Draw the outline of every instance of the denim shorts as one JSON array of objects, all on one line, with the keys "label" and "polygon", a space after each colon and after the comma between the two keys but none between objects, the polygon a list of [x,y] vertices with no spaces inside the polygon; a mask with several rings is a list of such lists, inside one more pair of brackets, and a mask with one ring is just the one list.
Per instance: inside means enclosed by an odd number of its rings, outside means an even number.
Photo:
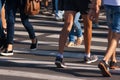
[{"label": "denim shorts", "polygon": [[115,6],[105,5],[106,12],[107,22],[108,26],[113,32],[120,33],[120,6]]},{"label": "denim shorts", "polygon": [[88,14],[89,10],[89,4],[92,2],[89,0],[64,0],[64,10],[67,11],[71,10],[72,11],[76,11],[76,12],[80,11],[81,14]]}]

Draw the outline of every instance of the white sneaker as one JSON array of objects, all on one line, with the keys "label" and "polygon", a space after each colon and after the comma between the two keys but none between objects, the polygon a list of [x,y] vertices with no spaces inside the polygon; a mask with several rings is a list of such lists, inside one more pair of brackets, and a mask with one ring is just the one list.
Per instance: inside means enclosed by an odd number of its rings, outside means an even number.
[{"label": "white sneaker", "polygon": [[5,51],[0,53],[0,55],[5,56],[12,56],[13,55],[13,51],[9,51],[5,50]]}]

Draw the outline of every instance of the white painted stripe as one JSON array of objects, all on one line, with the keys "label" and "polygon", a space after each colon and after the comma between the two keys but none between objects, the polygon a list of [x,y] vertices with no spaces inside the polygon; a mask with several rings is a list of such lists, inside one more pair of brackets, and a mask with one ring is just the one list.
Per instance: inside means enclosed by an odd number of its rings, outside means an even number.
[{"label": "white painted stripe", "polygon": [[[15,35],[19,35],[28,36],[28,32],[26,31],[15,31]],[[35,36],[43,35],[45,33],[37,33],[38,32],[34,33],[37,35]]]},{"label": "white painted stripe", "polygon": [[[107,38],[98,38],[94,37],[93,36],[92,41],[101,42],[107,42]],[[48,36],[44,36],[48,38],[53,38],[58,39],[59,38],[59,34],[49,34]],[[15,31],[15,34],[20,35],[24,35],[28,36],[28,32],[26,31],[27,32],[19,31]],[[37,35],[44,35],[46,33],[38,33],[36,32]]]},{"label": "white painted stripe", "polygon": [[[51,30],[54,31],[52,30],[56,31],[60,31],[61,29],[62,28],[55,26],[57,27],[53,27],[43,26],[45,25],[39,26],[33,25],[33,28],[39,30],[49,30],[47,31]],[[20,24],[15,25],[18,27],[16,28],[25,28]],[[22,32],[22,31],[21,30],[21,32]]]},{"label": "white painted stripe", "polygon": [[[42,29],[46,30],[50,30],[61,31],[62,27],[57,27],[57,26],[53,28],[54,27],[44,26],[38,26],[34,25],[32,26],[36,29],[42,30]],[[106,36],[108,32],[103,30],[104,31],[99,30],[101,31],[97,31],[93,29],[92,33],[102,34],[106,34]],[[18,28],[22,27],[22,28],[24,27],[20,24],[17,24],[17,27],[20,27]],[[58,24],[55,22],[54,22],[54,23]],[[83,28],[82,31],[83,33]],[[53,22],[53,21],[52,20],[52,22]]]},{"label": "white painted stripe", "polygon": [[[52,74],[54,75],[50,74],[37,73],[33,72],[35,73],[31,72],[21,71],[12,70],[8,70],[0,69],[0,75],[9,76],[13,76],[24,77],[28,78],[41,79],[56,80],[87,80],[84,78],[80,78],[68,76],[64,76],[64,75],[61,76],[57,74]],[[10,57],[0,57],[0,61],[4,60],[2,61],[8,61],[17,63],[32,64],[37,64],[40,65],[38,64],[42,65],[41,64],[45,67],[55,67],[54,62],[46,61],[37,61],[29,59],[22,58]],[[78,64],[67,63],[65,64],[69,66],[66,68],[73,69],[84,69],[89,70],[90,69],[95,70],[99,70],[95,67],[97,66],[92,65]]]},{"label": "white painted stripe", "polygon": [[[0,57],[0,61],[6,61],[18,63],[31,64],[39,64],[37,65],[41,64],[45,66],[43,67],[49,67],[47,66],[54,67],[55,67],[54,62],[48,61],[38,61],[24,58],[8,57]],[[84,64],[78,63],[80,64],[72,63],[67,63],[65,64],[69,66],[67,68],[81,69],[83,69],[85,68],[83,67],[87,67],[85,69],[89,69],[88,70],[90,69],[95,70],[97,70],[97,66],[95,65],[90,65]]]},{"label": "white painted stripe", "polygon": [[74,77],[75,78],[71,77],[67,77],[61,76],[57,75],[59,76],[55,75],[47,74],[39,73],[27,72],[23,71],[9,70],[4,69],[0,69],[0,75],[8,76],[12,76],[23,77],[36,79],[40,79],[51,80],[87,80],[83,78],[76,78]]},{"label": "white painted stripe", "polygon": [[[14,50],[15,53],[19,53],[23,54],[21,53],[26,54],[34,54],[43,55],[52,56],[56,56],[57,52],[58,51],[51,51],[39,50],[35,50],[33,51],[22,48],[18,49],[19,48],[15,49]],[[63,56],[64,54],[64,57],[74,58],[78,58],[82,59],[84,57],[84,53],[68,52],[64,52]],[[100,61],[101,60],[102,60],[104,56],[100,55],[97,55]],[[120,57],[118,56],[117,55],[117,60],[120,60]]]},{"label": "white painted stripe", "polygon": [[[39,65],[39,63],[41,67],[43,65],[45,67],[55,67],[54,62],[48,61],[39,61],[28,59],[22,58],[8,57],[0,57],[1,61],[4,60],[2,61],[6,61],[18,63],[30,64],[34,64],[32,65],[37,64]],[[72,63],[65,63],[68,67],[66,68],[69,68],[72,69],[70,68],[75,69],[80,69],[93,70],[98,70],[97,65],[92,65],[88,64],[90,65],[84,64],[78,63],[80,64]]]},{"label": "white painted stripe", "polygon": [[103,33],[107,35],[108,33],[109,32],[102,30],[104,31],[99,30],[95,31],[97,30],[93,30],[92,33],[94,34],[95,33],[99,34],[103,34]]},{"label": "white painted stripe", "polygon": [[[107,38],[100,38],[92,37],[92,41],[101,42],[107,42]],[[59,34],[52,34],[48,36],[45,37],[52,38],[59,38]]]},{"label": "white painted stripe", "polygon": [[[58,42],[45,41],[38,41],[38,44],[40,44],[52,46],[58,46]],[[104,46],[99,46],[91,45],[91,49],[96,50],[106,50],[107,46],[102,45]],[[74,48],[79,48],[84,49],[84,43],[83,45],[71,47]],[[31,43],[31,41],[29,40],[24,40],[20,42],[27,43]],[[117,48],[116,51],[120,51],[120,48]],[[104,41],[105,41],[105,40],[104,39]]]},{"label": "white painted stripe", "polygon": [[[13,70],[8,70],[0,69],[0,75],[11,76],[25,77],[29,78],[42,79],[57,80],[87,80],[85,78],[81,78],[79,79],[75,77],[62,76],[55,74],[52,75],[52,74],[34,73],[36,72],[32,73],[34,72],[19,71]],[[23,58],[9,57],[0,57],[0,61],[4,60],[2,61],[8,61],[17,63],[21,64],[19,63],[30,64],[34,64],[32,65],[37,64],[41,66],[43,65],[45,67],[55,67],[54,62],[48,61],[39,61],[33,60],[26,58],[28,59]],[[94,70],[99,70],[97,67],[97,65],[92,65],[88,64],[90,65],[84,64],[78,63],[80,64],[72,63],[66,63],[67,66],[69,66],[65,68],[72,69],[79,69]],[[119,67],[117,70],[111,72],[115,72],[119,73],[120,71]]]},{"label": "white painted stripe", "polygon": [[[47,66],[54,67],[55,67],[54,62],[50,61],[40,61],[26,58],[22,58],[10,57],[6,57],[2,56],[4,57],[0,57],[0,61],[8,61],[18,63],[31,64],[39,64],[37,65],[41,64],[45,66],[43,67],[49,67]],[[97,65],[89,65],[91,64],[87,65],[89,64],[84,64],[78,63],[80,64],[72,63],[65,63],[68,67],[67,68],[81,69],[85,69],[90,70],[90,69],[94,70],[98,70],[98,69]],[[119,70],[120,70],[120,68],[116,69]],[[118,62],[120,62],[119,59]]]},{"label": "white painted stripe", "polygon": [[[47,21],[48,20],[43,20],[37,19],[39,20],[35,19],[29,19],[30,22],[42,22],[51,23],[55,24],[53,23],[59,24],[63,24],[64,22],[55,21],[51,20]],[[20,18],[15,19],[18,21],[21,21]]]}]

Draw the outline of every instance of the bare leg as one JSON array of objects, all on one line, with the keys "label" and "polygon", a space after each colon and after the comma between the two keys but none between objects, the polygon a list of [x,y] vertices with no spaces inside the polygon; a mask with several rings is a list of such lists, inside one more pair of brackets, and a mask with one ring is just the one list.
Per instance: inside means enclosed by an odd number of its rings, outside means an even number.
[{"label": "bare leg", "polygon": [[64,26],[60,34],[59,43],[59,48],[58,53],[56,57],[55,63],[58,68],[65,68],[66,67],[63,61],[63,55],[64,49],[67,39],[68,35],[71,30],[73,23],[74,17],[76,12],[74,11],[65,11],[64,20],[65,18]]},{"label": "bare leg", "polygon": [[[112,32],[109,28],[108,37],[108,45],[109,47],[111,40],[112,36]],[[116,51],[114,51],[112,56],[111,57],[111,61],[117,62],[116,55]]]},{"label": "bare leg", "polygon": [[86,54],[90,54],[90,48],[91,44],[92,32],[92,22],[89,18],[88,15],[82,15],[84,26],[84,40],[85,48],[85,52]]},{"label": "bare leg", "polygon": [[72,27],[74,18],[76,12],[74,11],[65,11],[64,19],[65,18],[64,26],[60,34],[59,43],[59,53],[63,54],[64,50],[65,44],[67,40],[68,35]]},{"label": "bare leg", "polygon": [[111,57],[114,53],[116,49],[120,35],[120,34],[115,33],[111,33],[114,35],[112,35],[112,39],[111,40],[108,48],[106,52],[106,54],[103,60],[105,60],[107,63]]},{"label": "bare leg", "polygon": [[47,9],[48,5],[48,0],[43,0],[45,8],[46,7]]}]

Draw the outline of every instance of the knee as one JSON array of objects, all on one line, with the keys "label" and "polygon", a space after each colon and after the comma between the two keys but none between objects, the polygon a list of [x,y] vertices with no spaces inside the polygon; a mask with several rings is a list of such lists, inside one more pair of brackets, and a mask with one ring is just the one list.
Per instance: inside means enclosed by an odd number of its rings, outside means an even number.
[{"label": "knee", "polygon": [[68,33],[69,31],[70,33],[73,23],[67,23],[66,22],[65,27]]}]

